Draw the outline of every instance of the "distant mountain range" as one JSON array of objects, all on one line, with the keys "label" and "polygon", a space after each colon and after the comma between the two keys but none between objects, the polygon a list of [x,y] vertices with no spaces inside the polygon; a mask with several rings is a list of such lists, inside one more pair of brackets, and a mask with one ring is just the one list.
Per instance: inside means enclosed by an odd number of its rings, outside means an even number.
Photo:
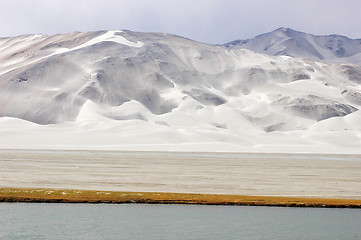
[{"label": "distant mountain range", "polygon": [[288,28],[280,28],[272,32],[260,35],[252,39],[244,40],[238,40],[225,44],[225,46],[232,48],[238,47],[248,49],[260,53],[276,56],[289,56],[297,58],[303,58],[317,60],[323,60],[338,63],[349,63],[361,65],[361,39],[351,39],[347,37],[339,35],[317,36],[314,35],[296,31]]},{"label": "distant mountain range", "polygon": [[240,40],[217,46],[205,44],[169,34],[120,31],[78,32],[51,36],[41,35],[25,35],[12,38],[0,38],[0,136],[0,145],[4,148],[44,148],[168,150],[204,151],[339,152],[361,152],[361,115],[359,110],[361,106],[361,66],[361,40],[353,40],[339,35],[315,36],[283,28],[274,31],[249,40]]}]

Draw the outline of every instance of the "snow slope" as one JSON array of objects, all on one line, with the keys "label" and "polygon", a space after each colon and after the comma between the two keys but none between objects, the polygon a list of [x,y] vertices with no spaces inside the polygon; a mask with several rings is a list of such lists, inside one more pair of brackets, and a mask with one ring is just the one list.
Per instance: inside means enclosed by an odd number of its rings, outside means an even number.
[{"label": "snow slope", "polygon": [[216,46],[200,43],[174,35],[125,31],[81,32],[53,36],[31,35],[0,39],[0,148],[94,149],[135,150],[214,151],[279,152],[325,152],[360,153],[361,141],[360,116],[361,96],[361,69],[358,65],[328,63],[283,56],[270,56],[257,53],[234,46]]}]

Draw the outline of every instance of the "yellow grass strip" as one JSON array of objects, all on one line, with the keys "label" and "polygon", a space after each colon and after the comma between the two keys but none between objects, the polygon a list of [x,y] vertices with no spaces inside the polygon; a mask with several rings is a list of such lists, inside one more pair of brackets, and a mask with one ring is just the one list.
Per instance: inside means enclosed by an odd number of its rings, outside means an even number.
[{"label": "yellow grass strip", "polygon": [[256,206],[269,206],[292,207],[305,207],[350,208],[361,208],[361,200],[347,199],[304,198],[296,197],[252,196],[232,195],[210,194],[171,193],[155,192],[125,192],[103,191],[73,190],[45,189],[2,188],[0,188],[0,202],[33,202],[56,203],[138,203],[161,204],[193,204],[216,205],[233,205]]}]

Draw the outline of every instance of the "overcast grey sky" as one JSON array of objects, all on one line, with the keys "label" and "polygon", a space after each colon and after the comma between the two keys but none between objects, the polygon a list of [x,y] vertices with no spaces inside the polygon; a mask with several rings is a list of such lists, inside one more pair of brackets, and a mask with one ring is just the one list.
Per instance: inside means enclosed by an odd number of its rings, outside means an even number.
[{"label": "overcast grey sky", "polygon": [[262,33],[268,32],[280,27],[289,27],[297,30],[314,34],[340,34],[355,38],[361,38],[361,0],[355,0],[207,0],[60,0],[0,0],[0,36],[13,36],[31,33],[41,33],[50,34],[65,33],[75,31],[88,31],[118,29],[126,29],[134,31],[151,32],[164,32],[183,36],[195,40],[208,43],[225,43],[233,40],[251,38]]}]

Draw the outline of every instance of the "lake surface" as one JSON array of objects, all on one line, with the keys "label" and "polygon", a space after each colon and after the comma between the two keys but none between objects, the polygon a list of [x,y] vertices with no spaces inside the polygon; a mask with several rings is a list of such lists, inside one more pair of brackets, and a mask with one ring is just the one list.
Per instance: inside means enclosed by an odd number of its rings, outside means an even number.
[{"label": "lake surface", "polygon": [[28,203],[0,203],[0,239],[148,239],[268,239],[286,240],[299,239],[315,240],[325,239],[332,240],[353,239],[357,240],[361,239],[361,211],[356,209],[316,209],[228,206],[167,205],[123,204],[119,205],[103,204],[50,204]]}]

